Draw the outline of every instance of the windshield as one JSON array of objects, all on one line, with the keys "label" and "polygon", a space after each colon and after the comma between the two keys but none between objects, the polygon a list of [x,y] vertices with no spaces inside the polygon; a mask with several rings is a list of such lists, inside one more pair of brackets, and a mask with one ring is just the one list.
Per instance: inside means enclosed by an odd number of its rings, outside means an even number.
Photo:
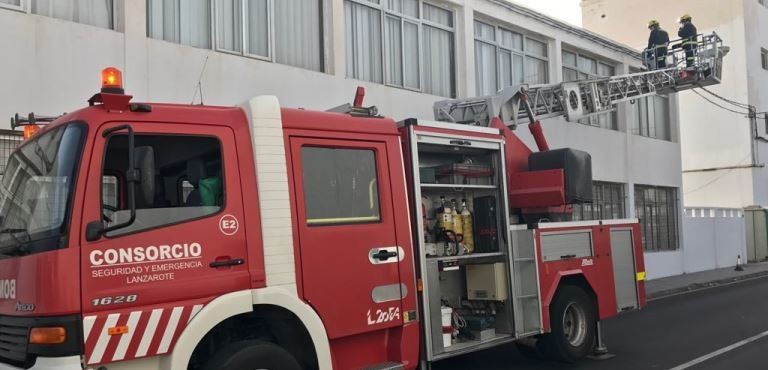
[{"label": "windshield", "polygon": [[79,159],[84,130],[84,125],[70,124],[41,134],[23,145],[10,156],[0,186],[0,258],[4,258],[55,249],[64,247],[66,240],[66,223],[73,191],[74,173]]}]

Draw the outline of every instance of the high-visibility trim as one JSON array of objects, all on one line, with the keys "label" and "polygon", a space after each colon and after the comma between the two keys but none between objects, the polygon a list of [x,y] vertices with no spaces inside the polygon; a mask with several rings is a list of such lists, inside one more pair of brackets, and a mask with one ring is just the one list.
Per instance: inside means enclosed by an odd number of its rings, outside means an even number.
[{"label": "high-visibility trim", "polygon": [[325,218],[307,219],[307,224],[311,225],[330,224],[352,223],[367,222],[373,222],[380,221],[380,216],[365,216],[363,217],[353,217],[331,218]]},{"label": "high-visibility trim", "polygon": [[189,323],[191,319],[203,309],[203,304],[190,305],[150,309],[127,312],[87,316],[83,318],[85,353],[87,365],[103,364],[165,354],[171,352],[175,342]]},{"label": "high-visibility trim", "polygon": [[646,277],[646,272],[637,272],[636,275],[636,280],[639,281],[644,281]]}]

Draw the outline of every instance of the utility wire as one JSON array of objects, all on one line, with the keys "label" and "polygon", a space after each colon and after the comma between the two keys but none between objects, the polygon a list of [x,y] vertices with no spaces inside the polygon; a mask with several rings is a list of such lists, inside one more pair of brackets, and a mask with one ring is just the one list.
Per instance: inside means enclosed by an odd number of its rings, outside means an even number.
[{"label": "utility wire", "polygon": [[705,88],[706,87],[701,87],[702,90],[715,97],[731,104],[741,108],[749,109],[751,106],[748,104],[738,102],[724,97]]},{"label": "utility wire", "polygon": [[737,111],[733,109],[726,107],[708,98],[700,93],[694,89],[693,92],[711,104],[716,106],[724,110],[741,115],[749,115],[749,112],[745,112]]}]

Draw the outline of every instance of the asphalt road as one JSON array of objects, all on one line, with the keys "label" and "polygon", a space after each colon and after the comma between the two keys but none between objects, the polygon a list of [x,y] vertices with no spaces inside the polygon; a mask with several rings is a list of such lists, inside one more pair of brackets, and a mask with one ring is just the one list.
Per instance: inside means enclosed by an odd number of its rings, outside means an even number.
[{"label": "asphalt road", "polygon": [[[523,358],[512,344],[439,362],[432,368],[438,370],[461,369],[474,369],[547,370],[551,369],[596,370],[625,370],[670,369],[683,365],[739,342],[763,333],[768,335],[768,277],[752,280],[652,301],[643,311],[630,313],[602,323],[609,352],[617,356],[605,361],[586,360],[574,365]],[[744,345],[686,368],[697,370],[735,369],[744,370],[768,370],[768,336],[763,336]]]}]

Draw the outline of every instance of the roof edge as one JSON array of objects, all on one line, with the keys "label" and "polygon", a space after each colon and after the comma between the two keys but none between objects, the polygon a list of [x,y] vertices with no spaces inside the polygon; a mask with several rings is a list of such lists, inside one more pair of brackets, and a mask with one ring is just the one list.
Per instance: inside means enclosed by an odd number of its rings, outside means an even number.
[{"label": "roof edge", "polygon": [[492,3],[499,5],[519,14],[530,18],[534,18],[538,21],[553,27],[581,37],[598,44],[607,48],[626,55],[638,60],[642,60],[641,55],[641,51],[598,34],[580,27],[559,20],[547,15],[510,1],[504,0],[486,0]]}]

